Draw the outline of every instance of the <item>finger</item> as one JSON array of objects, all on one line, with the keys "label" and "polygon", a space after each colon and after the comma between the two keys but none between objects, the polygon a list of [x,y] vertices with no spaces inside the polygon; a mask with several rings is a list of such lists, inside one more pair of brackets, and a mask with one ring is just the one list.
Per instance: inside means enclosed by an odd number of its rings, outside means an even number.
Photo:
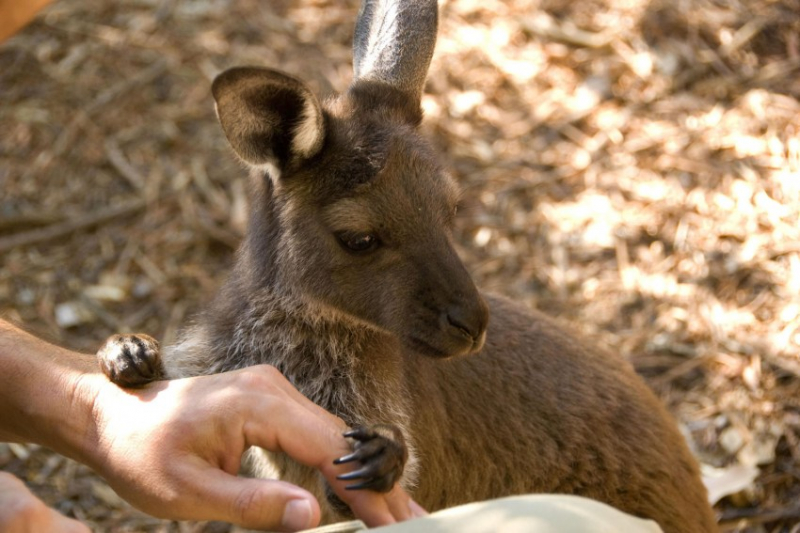
[{"label": "finger", "polygon": [[328,417],[319,417],[300,402],[287,395],[283,398],[266,397],[252,405],[246,426],[246,445],[258,446],[274,452],[283,452],[302,464],[312,467],[320,471],[338,496],[352,509],[354,513],[370,527],[390,524],[410,516],[408,509],[408,497],[400,488],[391,498],[391,508],[385,494],[368,491],[357,493],[345,489],[348,483],[335,479],[353,468],[347,464],[334,465],[334,460],[350,451],[350,446],[342,435],[340,426],[331,422]]},{"label": "finger", "polygon": [[258,365],[241,370],[241,372],[253,371],[262,372],[274,387],[276,387],[296,402],[301,407],[331,423],[336,424],[340,431],[346,428],[346,424],[338,417],[311,401],[292,385],[276,368],[269,365]]},{"label": "finger", "polygon": [[288,393],[282,396],[274,394],[268,395],[263,394],[253,398],[248,398],[242,408],[245,414],[244,433],[246,446],[258,446],[273,452],[284,452],[300,463],[311,467],[318,468],[351,451],[349,444],[342,436],[340,425],[332,420],[331,415],[321,417],[315,409],[309,409],[309,402],[305,397],[295,398],[293,394]]},{"label": "finger", "polygon": [[250,412],[246,426],[246,441],[248,446],[258,446],[274,452],[283,452],[302,464],[318,469],[325,477],[337,495],[352,509],[356,516],[372,527],[390,524],[413,516],[408,495],[398,486],[388,494],[381,494],[370,491],[356,492],[346,490],[346,483],[335,478],[353,468],[348,465],[334,464],[335,459],[352,450],[342,434],[343,422],[309,400],[293,387],[273,366],[256,367],[267,381],[261,389],[271,388],[279,390],[284,394],[283,398],[275,395],[259,395],[259,401],[247,402]]},{"label": "finger", "polygon": [[203,480],[202,484],[191,483],[186,485],[194,487],[202,486],[205,493],[197,495],[197,501],[202,503],[191,510],[195,518],[199,507],[207,515],[201,519],[226,521],[245,528],[273,531],[296,531],[313,527],[319,524],[321,514],[318,502],[309,492],[283,481],[272,480],[241,478],[227,474],[215,468],[207,468],[197,478]]},{"label": "finger", "polygon": [[410,499],[409,502],[409,507],[411,511],[412,517],[417,518],[426,516],[429,514],[427,510],[420,505],[414,500]]},{"label": "finger", "polygon": [[408,494],[401,488],[399,484],[396,484],[391,491],[385,494],[385,497],[389,510],[398,521],[402,521],[421,516],[427,515],[427,512],[418,504],[412,500]]},{"label": "finger", "polygon": [[75,520],[67,517],[50,508],[33,494],[21,480],[8,473],[0,472],[0,531],[8,532],[47,531],[56,531],[64,533],[90,533],[89,527]]},{"label": "finger", "polygon": [[[390,515],[394,521],[403,521],[416,517],[421,507],[415,504],[417,508],[411,507],[412,500],[408,495],[399,485],[395,485],[392,490],[387,493],[380,494],[373,492],[368,492],[360,493],[366,496],[355,500],[352,504],[363,510],[362,512],[370,520],[381,522],[380,524],[367,524],[371,527],[378,525],[383,525],[384,514]],[[373,496],[377,496],[380,500],[376,502]],[[379,513],[373,511],[377,505]],[[367,519],[362,518],[366,524]]]},{"label": "finger", "polygon": [[51,510],[54,516],[53,525],[53,531],[57,531],[61,533],[91,533],[90,528],[84,524],[74,519],[69,518],[62,515],[55,510]]},{"label": "finger", "polygon": [[347,493],[339,497],[346,502],[356,516],[366,524],[370,528],[390,525],[405,519],[408,515],[401,512],[395,508],[398,502],[389,502],[388,494],[369,491],[344,491]]}]

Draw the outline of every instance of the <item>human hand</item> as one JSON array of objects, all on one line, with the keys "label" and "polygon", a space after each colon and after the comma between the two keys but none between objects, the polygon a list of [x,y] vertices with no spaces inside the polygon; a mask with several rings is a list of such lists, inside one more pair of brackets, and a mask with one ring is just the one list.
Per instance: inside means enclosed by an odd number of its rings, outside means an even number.
[{"label": "human hand", "polygon": [[50,508],[30,492],[23,482],[11,474],[0,472],[0,531],[7,533],[36,533],[45,531],[49,532],[70,533],[90,533],[89,528],[77,521],[67,517]]},{"label": "human hand", "polygon": [[425,514],[399,486],[384,494],[368,491],[347,491],[336,476],[347,471],[349,467],[333,465],[333,460],[351,450],[341,433],[347,428],[343,422],[304,397],[273,367],[259,366],[228,373],[153,383],[141,389],[121,389],[98,375],[85,374],[77,382],[76,393],[91,403],[95,430],[86,437],[87,463],[96,469],[123,498],[147,513],[169,519],[220,520],[251,528],[291,531],[316,526],[320,519],[320,505],[308,491],[282,481],[237,478],[241,457],[250,446],[258,446],[274,452],[283,452],[299,462],[320,470],[339,497],[369,526],[383,525]]}]

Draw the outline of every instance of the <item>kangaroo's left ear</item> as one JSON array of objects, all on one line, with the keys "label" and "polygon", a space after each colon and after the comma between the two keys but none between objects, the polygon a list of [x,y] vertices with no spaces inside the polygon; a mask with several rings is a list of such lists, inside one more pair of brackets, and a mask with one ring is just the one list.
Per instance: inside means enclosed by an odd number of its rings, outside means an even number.
[{"label": "kangaroo's left ear", "polygon": [[236,67],[228,70],[217,76],[212,85],[212,93],[216,103],[217,114],[225,134],[237,155],[245,162],[254,166],[272,166],[281,171],[289,162],[311,158],[322,149],[325,135],[324,122],[319,102],[304,83],[281,72],[269,69],[250,67]]}]

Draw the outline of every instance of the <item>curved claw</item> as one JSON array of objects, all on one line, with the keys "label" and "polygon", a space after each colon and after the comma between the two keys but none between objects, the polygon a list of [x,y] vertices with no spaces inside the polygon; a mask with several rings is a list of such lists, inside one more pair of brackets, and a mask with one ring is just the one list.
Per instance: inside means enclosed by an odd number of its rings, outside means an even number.
[{"label": "curved claw", "polygon": [[338,458],[333,461],[333,464],[338,465],[362,459],[362,454],[358,451],[349,454]]},{"label": "curved claw", "polygon": [[370,438],[365,428],[356,428],[349,431],[345,431],[344,436],[350,439],[362,440],[366,440]]},{"label": "curved claw", "polygon": [[372,479],[371,473],[372,469],[368,467],[366,467],[344,474],[338,475],[336,479],[347,481],[360,478],[364,478],[368,476]]},{"label": "curved claw", "polygon": [[332,462],[337,465],[357,461],[361,463],[360,469],[337,476],[337,479],[345,481],[358,480],[359,482],[345,486],[347,490],[371,489],[380,492],[389,492],[400,477],[407,458],[407,452],[402,433],[396,426],[378,424],[373,426],[358,426],[343,433],[344,437],[356,440],[353,444],[354,451],[338,458]]},{"label": "curved claw", "polygon": [[342,435],[347,438],[352,438],[361,441],[368,440],[374,437],[365,427],[358,427],[347,431]]}]

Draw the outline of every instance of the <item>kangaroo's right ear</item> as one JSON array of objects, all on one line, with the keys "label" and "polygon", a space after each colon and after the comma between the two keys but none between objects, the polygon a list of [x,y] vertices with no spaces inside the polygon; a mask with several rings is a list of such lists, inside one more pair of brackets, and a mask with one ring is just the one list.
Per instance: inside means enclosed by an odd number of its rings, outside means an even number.
[{"label": "kangaroo's right ear", "polygon": [[280,72],[264,68],[246,67],[236,67],[228,70],[217,76],[212,85],[212,93],[216,103],[216,111],[225,134],[234,150],[243,161],[251,165],[272,167],[280,171],[291,161],[311,158],[320,151],[325,137],[324,122],[319,102],[306,86],[301,81]]},{"label": "kangaroo's right ear", "polygon": [[[398,107],[409,122],[416,125],[422,120],[420,102],[425,80],[435,46],[438,22],[438,9],[437,0],[363,0],[356,23],[353,46],[354,66],[354,80],[350,89],[351,93],[362,93],[361,98],[366,99],[368,108],[380,104]],[[394,89],[401,99],[393,98],[384,91],[378,99],[364,94],[364,82],[377,82]]]}]

